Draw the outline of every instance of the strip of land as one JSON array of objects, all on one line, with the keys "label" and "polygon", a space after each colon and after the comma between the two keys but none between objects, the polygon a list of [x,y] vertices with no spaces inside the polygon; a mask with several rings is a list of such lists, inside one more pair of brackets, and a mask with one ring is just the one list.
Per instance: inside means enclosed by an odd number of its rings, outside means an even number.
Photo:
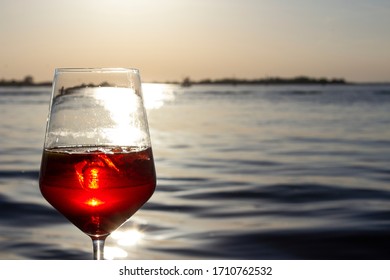
[{"label": "strip of land", "polygon": [[[193,80],[188,77],[185,78],[181,81],[168,81],[162,83],[177,84],[184,86],[199,85],[268,85],[316,85],[339,84],[349,84],[344,79],[340,78],[334,78],[330,79],[326,78],[315,78],[304,76],[299,76],[297,77],[290,78],[272,77],[253,79],[226,78],[216,79],[211,79]],[[52,82],[34,82],[33,76],[27,76],[21,80],[12,79],[10,80],[0,79],[0,86],[5,87],[9,86],[13,87],[32,86],[51,86]]]}]

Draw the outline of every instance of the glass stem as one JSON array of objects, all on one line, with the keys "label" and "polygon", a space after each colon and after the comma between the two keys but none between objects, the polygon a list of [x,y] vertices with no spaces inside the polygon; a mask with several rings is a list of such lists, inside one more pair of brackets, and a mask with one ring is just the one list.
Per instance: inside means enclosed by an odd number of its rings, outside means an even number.
[{"label": "glass stem", "polygon": [[104,248],[105,238],[101,239],[92,239],[93,245],[93,259],[96,260],[104,260]]}]

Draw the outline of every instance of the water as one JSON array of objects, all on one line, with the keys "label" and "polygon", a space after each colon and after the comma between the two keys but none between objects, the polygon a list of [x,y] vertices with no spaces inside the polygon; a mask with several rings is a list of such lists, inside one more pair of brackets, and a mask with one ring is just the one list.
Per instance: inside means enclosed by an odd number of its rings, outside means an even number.
[{"label": "water", "polygon": [[[106,244],[106,257],[116,259],[390,259],[390,85],[308,86],[194,86],[187,88],[165,85],[145,84],[144,89],[158,178],[158,187],[150,201],[125,224],[108,238]],[[0,88],[0,111],[2,118],[0,125],[0,259],[90,259],[92,248],[90,239],[49,206],[40,194],[37,181],[50,93],[50,88]]]}]

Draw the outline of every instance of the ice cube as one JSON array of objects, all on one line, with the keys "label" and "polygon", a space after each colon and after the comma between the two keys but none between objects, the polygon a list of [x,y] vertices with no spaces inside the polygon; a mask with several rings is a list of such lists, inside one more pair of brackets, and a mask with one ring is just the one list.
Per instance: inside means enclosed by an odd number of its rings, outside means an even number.
[{"label": "ice cube", "polygon": [[80,162],[75,165],[75,171],[80,184],[84,189],[91,190],[95,190],[104,187],[101,183],[104,178],[107,174],[107,172],[119,172],[119,170],[112,161],[106,154],[98,154],[93,160],[87,161],[89,160],[84,160]]}]

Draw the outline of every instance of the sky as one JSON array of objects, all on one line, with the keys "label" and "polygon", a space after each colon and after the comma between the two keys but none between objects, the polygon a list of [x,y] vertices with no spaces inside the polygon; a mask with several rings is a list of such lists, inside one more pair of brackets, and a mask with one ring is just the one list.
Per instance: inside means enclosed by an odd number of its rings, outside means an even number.
[{"label": "sky", "polygon": [[187,77],[196,80],[208,78],[237,78],[292,77],[303,75],[313,77],[340,78],[357,82],[377,82],[390,81],[390,1],[385,0],[173,0],[0,0],[0,79],[21,79],[30,74],[37,81],[47,81],[52,79],[55,67],[124,67],[139,68],[143,81],[179,81]]}]

